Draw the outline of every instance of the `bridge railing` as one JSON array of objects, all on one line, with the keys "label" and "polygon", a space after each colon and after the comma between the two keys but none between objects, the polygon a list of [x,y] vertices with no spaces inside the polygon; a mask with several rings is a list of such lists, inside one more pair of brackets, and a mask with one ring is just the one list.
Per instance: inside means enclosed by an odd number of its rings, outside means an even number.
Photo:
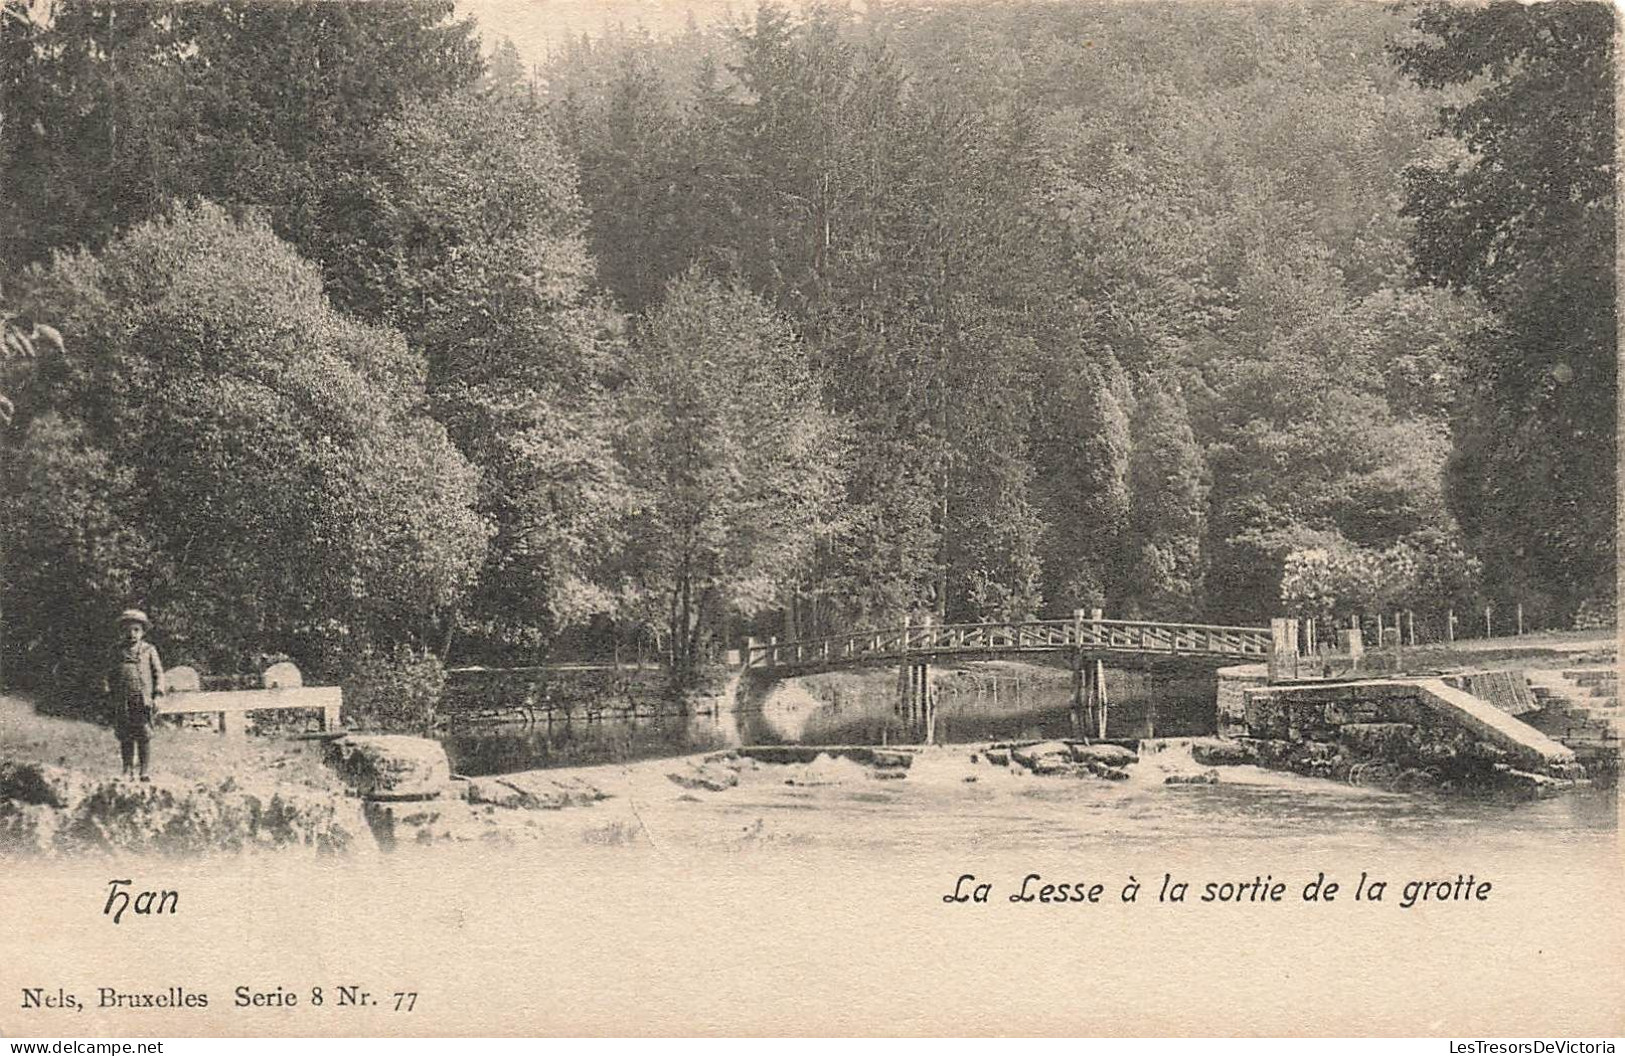
[{"label": "bridge railing", "polygon": [[746,668],[826,666],[875,660],[893,660],[909,654],[943,655],[1045,652],[1077,649],[1104,652],[1253,659],[1267,658],[1272,648],[1271,628],[1180,623],[1075,618],[1071,619],[940,624],[925,623],[782,642],[750,643],[741,653]]}]

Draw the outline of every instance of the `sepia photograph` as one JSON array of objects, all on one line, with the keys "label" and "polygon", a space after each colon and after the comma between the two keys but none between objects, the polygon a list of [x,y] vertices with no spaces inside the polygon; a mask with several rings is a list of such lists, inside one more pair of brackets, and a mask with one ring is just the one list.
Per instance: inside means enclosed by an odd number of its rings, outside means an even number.
[{"label": "sepia photograph", "polygon": [[0,1037],[774,1036],[1603,1037],[1625,1034],[1625,863],[1620,828],[1616,7],[1603,0],[0,0]]}]

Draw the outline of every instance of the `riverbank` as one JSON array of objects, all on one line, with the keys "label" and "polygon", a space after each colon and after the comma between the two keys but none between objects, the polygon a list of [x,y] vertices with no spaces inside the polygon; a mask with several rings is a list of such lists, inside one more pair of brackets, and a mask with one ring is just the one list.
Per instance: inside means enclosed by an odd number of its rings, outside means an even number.
[{"label": "riverbank", "polygon": [[0,697],[0,843],[11,856],[295,854],[335,857],[452,852],[457,848],[570,853],[617,850],[632,854],[924,854],[957,848],[980,853],[1269,840],[1272,846],[1424,846],[1471,831],[1477,839],[1536,843],[1615,833],[1619,803],[1613,794],[1592,790],[1531,801],[1403,793],[1223,762],[1205,740],[1146,742],[1135,758],[1088,756],[1064,745],[912,747],[846,758],[812,749],[731,750],[627,763],[532,771],[473,779],[446,779],[436,798],[366,802],[320,741],[224,740],[208,731],[158,730],[154,780],[146,785],[118,779],[116,747],[108,730],[32,714],[26,702]]}]

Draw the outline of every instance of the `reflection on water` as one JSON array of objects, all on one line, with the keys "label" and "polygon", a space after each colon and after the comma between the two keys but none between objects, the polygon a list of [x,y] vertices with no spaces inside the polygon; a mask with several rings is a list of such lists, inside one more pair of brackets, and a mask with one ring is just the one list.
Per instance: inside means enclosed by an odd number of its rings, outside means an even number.
[{"label": "reflection on water", "polygon": [[[1073,736],[1069,673],[1030,665],[988,665],[972,670],[953,673],[937,682],[936,740],[947,744]],[[740,724],[751,743],[866,744],[916,744],[924,741],[924,721],[895,714],[888,687],[825,685],[817,697],[797,681],[776,686],[759,712]],[[1108,671],[1111,699],[1107,735],[1120,738],[1201,736],[1215,732],[1215,688],[1213,674]]]},{"label": "reflection on water", "polygon": [[[705,803],[738,819],[742,830],[777,830],[777,816],[809,845],[862,846],[878,851],[925,850],[947,846],[1024,846],[1038,852],[1105,843],[1114,847],[1260,841],[1274,851],[1407,845],[1425,849],[1462,839],[1476,848],[1533,848],[1614,831],[1619,818],[1617,792],[1591,789],[1530,802],[1394,793],[1245,767],[1226,768],[1217,785],[1164,785],[1165,774],[1201,770],[1184,742],[1172,741],[1163,751],[1144,754],[1126,782],[1033,777],[1012,768],[970,764],[970,753],[951,749],[922,758],[905,781],[862,781],[832,788],[793,788],[774,775]],[[471,725],[451,730],[442,739],[456,771],[474,776],[550,767],[583,767],[706,752],[740,744],[871,744],[921,741],[921,729],[891,712],[889,693],[873,679],[830,679],[809,689],[802,681],[782,683],[755,709],[716,715]],[[937,735],[943,745],[1068,735],[1070,690],[1064,677],[1028,676],[1020,694],[968,681],[941,695]],[[1115,736],[1211,734],[1212,690],[1199,681],[1119,680],[1109,730]]]},{"label": "reflection on water", "polygon": [[440,735],[454,771],[471,777],[535,769],[600,765],[708,752],[742,743],[733,714],[716,716],[688,716],[672,715],[637,718],[582,719],[528,723],[490,723],[458,727]]},{"label": "reflection on water", "polygon": [[[1031,778],[983,765],[981,781],[970,784],[957,775],[939,782],[918,766],[907,780],[821,790],[779,789],[761,799],[741,787],[716,804],[748,821],[792,808],[804,817],[797,828],[814,841],[823,829],[834,842],[875,840],[890,848],[1001,844],[1029,839],[1035,847],[1105,839],[1115,843],[1260,839],[1275,845],[1314,845],[1332,833],[1346,846],[1412,843],[1420,847],[1455,837],[1522,845],[1616,829],[1619,803],[1613,790],[1594,789],[1532,802],[1484,801],[1448,796],[1390,794],[1296,775],[1237,768],[1215,785],[1164,785],[1169,770],[1202,769],[1189,758],[1189,746],[1174,742],[1164,754],[1145,755],[1125,782]],[[701,753],[744,744],[846,744],[919,743],[924,730],[893,713],[888,689],[880,679],[781,682],[757,708],[711,715],[468,725],[441,736],[456,772],[473,776],[544,768],[603,765]],[[1070,735],[1069,680],[1062,674],[1028,671],[1018,691],[1013,679],[994,687],[990,679],[958,678],[940,686],[937,740],[946,745]],[[1210,678],[1118,675],[1109,731],[1115,737],[1184,737],[1212,733],[1213,691]]]}]

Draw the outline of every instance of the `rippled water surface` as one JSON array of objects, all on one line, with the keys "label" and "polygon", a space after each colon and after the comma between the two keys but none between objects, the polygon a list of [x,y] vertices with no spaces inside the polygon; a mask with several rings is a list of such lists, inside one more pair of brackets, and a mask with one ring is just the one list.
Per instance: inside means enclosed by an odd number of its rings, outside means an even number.
[{"label": "rippled water surface", "polygon": [[[743,828],[783,826],[811,844],[854,845],[884,851],[928,850],[945,846],[1018,846],[1060,852],[1084,846],[1263,841],[1274,851],[1317,848],[1334,839],[1340,848],[1426,847],[1464,841],[1523,854],[1617,830],[1618,802],[1614,790],[1593,789],[1536,801],[1484,800],[1428,794],[1395,794],[1248,767],[1225,768],[1217,785],[1168,785],[1166,775],[1200,770],[1178,740],[1162,755],[1146,754],[1124,782],[1035,777],[971,762],[968,745],[991,740],[1062,736],[1071,731],[1064,686],[1027,686],[1020,699],[1006,686],[996,707],[989,692],[946,695],[937,730],[942,749],[921,759],[905,781],[854,780],[829,787],[792,787],[777,777],[746,783],[712,800],[706,812],[733,813]],[[463,727],[443,737],[455,769],[466,774],[502,773],[534,768],[618,764],[694,754],[736,745],[776,743],[865,744],[918,742],[921,731],[871,699],[822,699],[794,691],[771,695],[763,708],[713,716],[685,716]],[[1152,711],[1156,684],[1148,683],[1114,710],[1114,736],[1199,734],[1213,704],[1200,685],[1174,682]]]}]

